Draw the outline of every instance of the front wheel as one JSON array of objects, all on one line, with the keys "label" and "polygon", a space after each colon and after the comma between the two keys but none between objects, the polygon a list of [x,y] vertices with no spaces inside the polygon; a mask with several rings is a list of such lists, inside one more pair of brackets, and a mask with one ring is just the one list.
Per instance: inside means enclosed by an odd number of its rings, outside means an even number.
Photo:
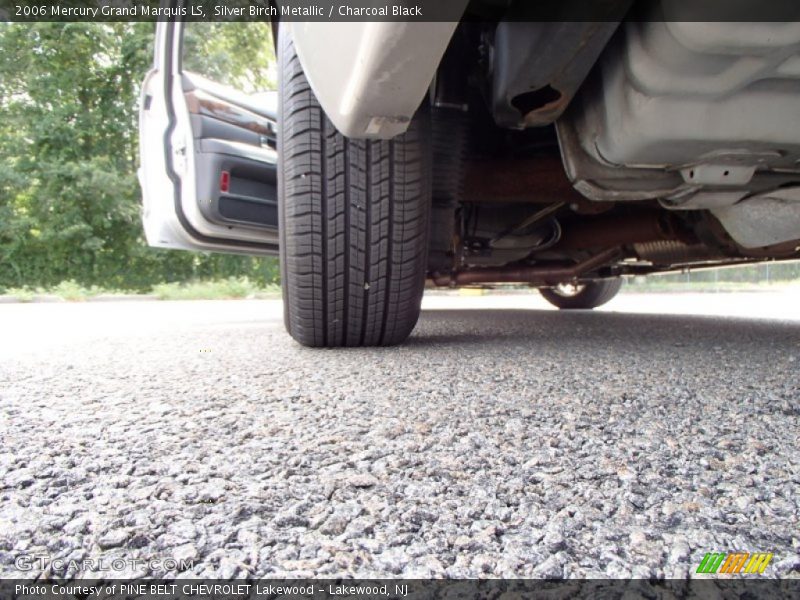
[{"label": "front wheel", "polygon": [[280,249],[285,325],[292,337],[303,345],[317,347],[366,346],[394,345],[408,338],[418,319],[424,286],[427,257],[428,224],[431,201],[429,114],[423,106],[405,133],[389,141],[353,140],[341,135],[326,116],[309,85],[294,49],[290,28],[281,28],[279,54],[280,101],[279,146],[279,189]]},{"label": "front wheel", "polygon": [[549,303],[561,309],[592,309],[600,306],[608,302],[617,295],[622,285],[622,278],[617,278],[597,280],[579,284],[564,284],[550,288],[540,288],[539,292]]}]

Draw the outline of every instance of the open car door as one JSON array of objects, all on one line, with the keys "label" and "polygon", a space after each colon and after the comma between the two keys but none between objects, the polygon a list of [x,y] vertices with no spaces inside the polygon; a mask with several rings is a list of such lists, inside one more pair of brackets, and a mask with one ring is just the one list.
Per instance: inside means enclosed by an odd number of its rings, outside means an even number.
[{"label": "open car door", "polygon": [[140,182],[143,192],[143,221],[148,244],[160,247],[253,254],[278,254],[276,118],[277,100],[275,94],[246,95],[182,69],[183,23],[159,22],[157,26],[154,65],[143,82],[140,113]]}]

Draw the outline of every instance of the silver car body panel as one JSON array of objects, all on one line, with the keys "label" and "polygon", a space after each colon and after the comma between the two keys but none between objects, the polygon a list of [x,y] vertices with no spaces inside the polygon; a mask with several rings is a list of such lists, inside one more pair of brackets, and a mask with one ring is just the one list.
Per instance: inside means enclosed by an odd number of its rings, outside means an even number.
[{"label": "silver car body panel", "polygon": [[[659,199],[669,209],[712,209],[734,239],[747,248],[800,239],[800,202],[776,194],[779,189],[798,184],[800,174],[800,23],[653,22],[627,22],[606,50],[593,75],[558,128],[566,170],[578,190],[593,200],[628,200]],[[758,218],[763,235],[756,235],[749,221]],[[771,211],[783,216],[775,219],[762,218]]]},{"label": "silver car body panel", "polygon": [[291,27],[297,54],[310,85],[326,114],[341,133],[351,138],[374,139],[389,139],[405,132],[411,119],[428,91],[442,57],[455,30],[458,22],[292,22],[281,25]]}]

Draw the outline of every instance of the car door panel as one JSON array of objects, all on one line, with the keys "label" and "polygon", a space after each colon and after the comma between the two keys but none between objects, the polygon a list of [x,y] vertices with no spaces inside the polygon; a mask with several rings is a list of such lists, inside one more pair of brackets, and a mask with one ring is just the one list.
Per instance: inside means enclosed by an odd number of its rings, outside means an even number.
[{"label": "car door panel", "polygon": [[204,216],[213,223],[224,225],[238,225],[250,228],[277,228],[277,180],[276,123],[263,115],[254,113],[249,104],[246,108],[233,93],[218,95],[219,87],[210,85],[199,87],[206,82],[198,77],[184,77],[184,96],[191,121],[194,144],[197,202]]},{"label": "car door panel", "polygon": [[201,139],[196,142],[197,194],[201,210],[210,221],[222,224],[238,223],[247,226],[277,227],[277,178],[275,169],[263,166],[277,164],[277,153],[270,148],[257,148],[241,142],[217,139]]},{"label": "car door panel", "polygon": [[143,85],[140,121],[142,166],[140,170],[144,207],[143,220],[150,245],[174,248],[210,250],[251,254],[274,254],[278,251],[276,123],[270,101],[259,109],[259,101],[181,69],[181,49],[182,23],[160,22],[157,27],[156,50],[154,64]]}]

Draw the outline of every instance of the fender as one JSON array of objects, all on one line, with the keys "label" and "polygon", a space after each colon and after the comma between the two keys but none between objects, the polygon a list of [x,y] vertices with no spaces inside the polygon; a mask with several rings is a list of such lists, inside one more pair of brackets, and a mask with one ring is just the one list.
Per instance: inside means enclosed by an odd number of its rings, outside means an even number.
[{"label": "fender", "polygon": [[298,56],[310,85],[321,105],[336,128],[346,137],[366,139],[389,139],[405,132],[412,117],[423,100],[458,22],[288,22],[280,25],[291,27]]}]

